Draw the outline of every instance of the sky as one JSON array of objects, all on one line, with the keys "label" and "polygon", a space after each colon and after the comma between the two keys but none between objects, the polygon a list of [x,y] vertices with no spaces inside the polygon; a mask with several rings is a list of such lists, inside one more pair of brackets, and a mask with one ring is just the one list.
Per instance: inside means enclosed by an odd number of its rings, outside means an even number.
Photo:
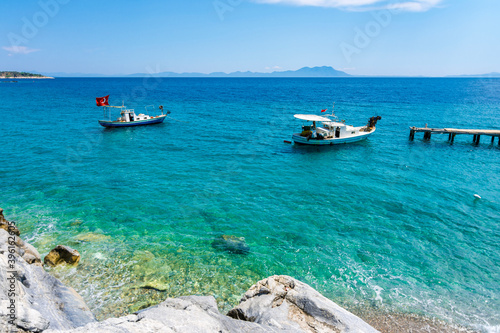
[{"label": "sky", "polygon": [[298,69],[307,66],[330,66],[354,75],[439,76],[462,74],[479,74],[500,71],[500,1],[496,0],[208,0],[175,1],[171,0],[130,1],[126,0],[63,0],[11,1],[1,0],[0,5],[0,69],[46,73],[62,72],[71,73],[126,74],[172,71],[177,72],[222,72],[245,71],[266,72]]}]

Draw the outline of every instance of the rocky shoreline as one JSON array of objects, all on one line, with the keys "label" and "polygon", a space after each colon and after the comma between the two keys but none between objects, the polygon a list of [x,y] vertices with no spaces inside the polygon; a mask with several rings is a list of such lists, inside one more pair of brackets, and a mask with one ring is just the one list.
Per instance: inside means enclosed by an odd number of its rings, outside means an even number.
[{"label": "rocky shoreline", "polygon": [[10,77],[0,76],[0,79],[19,80],[28,79],[56,79],[53,77]]},{"label": "rocky shoreline", "polygon": [[[99,322],[77,292],[64,284],[44,270],[42,258],[35,248],[21,239],[19,230],[14,223],[6,220],[0,207],[0,332],[42,332],[51,333],[74,332],[369,332],[379,332],[362,319],[323,296],[311,287],[289,276],[275,275],[257,282],[242,297],[240,303],[225,315],[220,313],[214,296],[187,296],[167,299],[159,304],[119,318],[112,318]],[[423,319],[417,326],[408,325],[403,327],[387,321],[375,326],[383,331],[442,332],[460,331],[464,332],[469,330],[453,329],[440,323],[433,325]],[[72,256],[65,258],[63,254],[64,247],[58,246],[45,259],[46,264],[53,265],[60,260],[77,263],[76,253],[69,251]],[[369,322],[381,323],[375,318],[370,318]]]}]

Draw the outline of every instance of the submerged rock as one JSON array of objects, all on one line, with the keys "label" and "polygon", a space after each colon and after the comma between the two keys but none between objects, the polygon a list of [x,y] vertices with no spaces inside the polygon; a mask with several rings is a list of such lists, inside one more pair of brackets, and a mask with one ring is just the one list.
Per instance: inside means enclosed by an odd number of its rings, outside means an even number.
[{"label": "submerged rock", "polygon": [[79,226],[83,224],[83,221],[78,219],[70,223],[70,226]]},{"label": "submerged rock", "polygon": [[216,238],[212,243],[212,247],[223,250],[233,253],[242,254],[246,254],[250,251],[250,247],[246,243],[244,237],[238,237],[231,235],[223,235]]},{"label": "submerged rock", "polygon": [[80,260],[80,255],[78,251],[67,246],[58,245],[57,247],[50,251],[48,255],[44,259],[44,263],[50,266],[56,266],[65,263],[71,265],[77,265]]},{"label": "submerged rock", "polygon": [[141,261],[149,261],[155,259],[155,255],[149,251],[145,250],[145,251],[140,250],[136,250],[133,254],[133,260]]},{"label": "submerged rock", "polygon": [[288,276],[272,276],[256,283],[243,296],[239,305],[228,312],[228,316],[237,319],[246,320],[276,328],[318,333],[323,332],[350,332],[369,333],[378,331],[356,316],[325,297],[308,285]]},{"label": "submerged rock", "polygon": [[80,242],[96,242],[105,241],[109,239],[110,237],[99,233],[91,232],[87,232],[89,233],[85,233],[77,235],[75,239]]},{"label": "submerged rock", "polygon": [[167,291],[170,287],[171,286],[167,283],[159,280],[152,280],[143,283],[138,286],[139,288],[144,289],[148,289],[155,290],[161,292]]}]

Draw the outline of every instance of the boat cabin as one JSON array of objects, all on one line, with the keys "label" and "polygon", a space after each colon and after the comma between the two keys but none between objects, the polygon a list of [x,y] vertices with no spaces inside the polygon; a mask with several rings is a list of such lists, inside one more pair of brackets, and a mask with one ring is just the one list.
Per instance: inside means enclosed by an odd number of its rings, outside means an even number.
[{"label": "boat cabin", "polygon": [[135,114],[134,109],[123,109],[120,113],[121,117],[118,118],[117,121],[126,122],[130,122],[134,121],[145,120],[153,118],[147,115],[140,113],[142,114],[137,115]]}]

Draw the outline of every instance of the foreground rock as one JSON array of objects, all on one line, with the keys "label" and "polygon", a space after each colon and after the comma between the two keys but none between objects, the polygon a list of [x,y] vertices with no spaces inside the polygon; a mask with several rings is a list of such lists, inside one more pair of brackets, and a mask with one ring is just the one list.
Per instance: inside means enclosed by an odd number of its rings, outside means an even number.
[{"label": "foreground rock", "polygon": [[[198,296],[189,296],[176,298],[168,299],[158,305],[124,317],[109,319],[99,323],[88,324],[84,327],[74,330],[64,332],[86,333],[107,332],[136,333],[173,332],[179,333],[183,332],[188,333],[226,333],[231,332],[238,333],[253,332],[257,333],[276,332],[300,332],[296,330],[291,330],[277,329],[255,323],[247,322],[233,319],[223,315],[218,311],[215,299],[214,297]],[[46,333],[63,333],[59,331],[47,330]]]},{"label": "foreground rock", "polygon": [[308,285],[288,276],[273,276],[258,282],[245,293],[239,305],[228,313],[229,316],[237,319],[250,321],[276,328],[282,328],[307,332],[357,332],[368,333],[377,331],[361,319],[325,297]]},{"label": "foreground rock", "polygon": [[91,322],[95,322],[95,318],[81,297],[71,288],[65,286],[57,279],[46,272],[41,266],[40,254],[30,245],[24,242],[14,233],[9,234],[5,229],[0,229],[0,332],[41,332],[49,328],[54,329],[71,329],[85,325]]},{"label": "foreground rock", "polygon": [[92,323],[80,328],[69,331],[59,331],[49,330],[45,333],[67,333],[71,332],[82,333],[109,332],[136,333],[170,332],[201,333],[279,332],[296,333],[312,332],[316,333],[325,332],[341,332],[364,333],[378,332],[362,320],[324,297],[309,286],[288,276],[273,276],[257,283],[244,295],[239,306],[229,312],[229,316],[224,316],[218,310],[214,297],[192,296],[168,299],[160,304],[124,317],[109,319],[99,323]]},{"label": "foreground rock", "polygon": [[[239,305],[225,316],[218,311],[215,298],[210,296],[191,296],[168,299],[157,305],[124,317],[108,319],[102,322],[97,322],[81,297],[71,288],[66,287],[59,280],[45,272],[42,267],[39,253],[30,245],[22,241],[10,227],[10,233],[0,228],[0,332],[42,332],[47,333],[80,332],[96,333],[100,332],[141,333],[171,332],[202,333],[251,333],[284,332],[288,333],[357,332],[369,333],[377,331],[362,320],[321,295],[311,287],[288,276],[273,276],[258,282],[245,293]],[[56,264],[60,261],[69,262],[77,262],[75,250],[58,246],[44,260]],[[243,250],[247,248],[242,239],[229,237],[228,239],[223,238],[224,244],[232,250]],[[8,227],[13,224],[6,221]]]},{"label": "foreground rock", "polygon": [[44,263],[50,266],[56,266],[60,264],[77,265],[80,260],[80,256],[79,252],[67,246],[58,245],[57,247],[50,251],[48,255],[44,259]]}]

